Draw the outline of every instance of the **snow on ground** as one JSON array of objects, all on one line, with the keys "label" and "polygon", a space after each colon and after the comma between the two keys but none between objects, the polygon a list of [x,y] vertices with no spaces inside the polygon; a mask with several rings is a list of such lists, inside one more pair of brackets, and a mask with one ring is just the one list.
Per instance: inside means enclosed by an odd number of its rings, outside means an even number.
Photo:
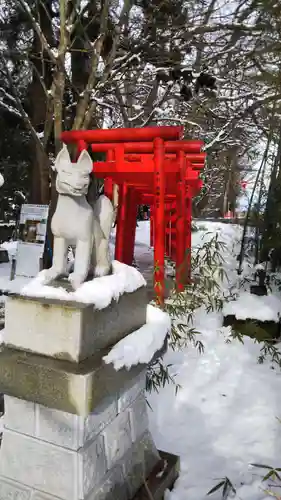
[{"label": "snow on ground", "polygon": [[[280,388],[281,380],[281,372],[272,370],[269,363],[260,366],[257,362],[260,347],[249,338],[245,338],[244,345],[235,340],[230,344],[225,342],[230,332],[229,328],[222,328],[222,313],[207,313],[203,310],[197,310],[194,327],[200,331],[205,350],[203,354],[199,354],[197,350],[191,346],[179,352],[168,351],[164,362],[172,364],[172,373],[176,375],[176,381],[181,387],[176,395],[174,385],[168,385],[157,394],[153,392],[148,398],[153,411],[149,411],[151,429],[158,448],[179,455],[181,459],[181,473],[173,491],[166,495],[166,500],[203,500],[210,489],[226,476],[230,479],[237,490],[237,500],[263,500],[272,498],[262,491],[267,487],[260,480],[262,471],[251,468],[250,463],[261,463],[277,467],[281,465],[280,451],[281,441],[281,424],[277,419],[281,414]],[[193,233],[193,247],[200,247],[203,241],[209,241],[217,231],[220,238],[226,245],[224,265],[231,283],[237,280],[236,268],[237,263],[233,248],[237,250],[242,228],[222,223],[198,223],[199,227],[206,226],[207,232],[200,231]],[[137,232],[137,241],[146,242],[149,246],[149,225],[141,222]],[[223,498],[221,489],[207,498],[217,500]],[[147,261],[149,251],[148,246],[144,254]],[[246,262],[244,266],[246,275],[248,266]]]},{"label": "snow on ground", "polygon": [[[181,386],[176,396],[173,386],[169,386],[149,398],[149,402],[154,411],[150,413],[151,429],[158,448],[177,454],[181,457],[181,473],[173,492],[168,496],[169,500],[201,500],[212,487],[219,482],[219,478],[227,476],[237,489],[237,498],[245,500],[256,500],[268,498],[262,493],[260,481],[256,482],[258,470],[249,470],[250,463],[262,463],[280,467],[281,424],[275,418],[281,416],[280,391],[280,374],[270,370],[269,366],[257,365],[258,346],[245,338],[245,346],[236,341],[226,345],[224,334],[220,331],[221,319],[217,314],[205,315],[199,312],[194,325],[201,330],[206,352],[200,355],[193,347],[178,353],[168,352],[165,361],[173,364],[173,373],[177,374],[177,381]],[[210,497],[216,500],[221,498],[221,491]]]},{"label": "snow on ground", "polygon": [[226,303],[223,309],[224,316],[231,315],[235,316],[237,320],[255,319],[261,321],[271,321],[278,322],[281,311],[281,304],[280,297],[271,294],[267,296],[258,296],[251,294],[248,292],[242,292],[239,296],[237,300]]}]

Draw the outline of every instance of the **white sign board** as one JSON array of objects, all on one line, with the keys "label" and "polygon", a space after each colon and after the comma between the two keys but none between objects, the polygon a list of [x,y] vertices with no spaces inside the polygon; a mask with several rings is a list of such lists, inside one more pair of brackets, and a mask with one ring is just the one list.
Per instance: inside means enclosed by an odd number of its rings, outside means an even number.
[{"label": "white sign board", "polygon": [[47,222],[49,206],[47,205],[23,204],[21,208],[19,231],[19,239],[17,247],[15,276],[35,277],[40,270],[40,260],[43,255],[47,228]]}]

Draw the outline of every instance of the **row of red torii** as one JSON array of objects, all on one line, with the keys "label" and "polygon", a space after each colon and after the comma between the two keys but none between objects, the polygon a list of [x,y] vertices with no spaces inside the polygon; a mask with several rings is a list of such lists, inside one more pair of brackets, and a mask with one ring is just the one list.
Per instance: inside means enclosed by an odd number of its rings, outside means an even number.
[{"label": "row of red torii", "polygon": [[106,152],[106,160],[93,162],[93,171],[96,177],[105,179],[105,194],[112,199],[114,184],[118,185],[118,202],[115,259],[130,265],[133,263],[137,212],[138,205],[143,204],[151,205],[151,244],[154,248],[154,287],[158,302],[163,305],[165,294],[164,260],[167,255],[176,265],[176,279],[177,289],[181,292],[190,281],[191,251],[191,230],[192,198],[201,190],[202,182],[199,178],[200,171],[204,167],[205,153],[201,152],[203,142],[182,140],[183,127],[170,126],[127,129],[86,130],[66,131],[62,133],[62,141],[67,144],[76,144],[77,155],[90,146],[93,152]]}]

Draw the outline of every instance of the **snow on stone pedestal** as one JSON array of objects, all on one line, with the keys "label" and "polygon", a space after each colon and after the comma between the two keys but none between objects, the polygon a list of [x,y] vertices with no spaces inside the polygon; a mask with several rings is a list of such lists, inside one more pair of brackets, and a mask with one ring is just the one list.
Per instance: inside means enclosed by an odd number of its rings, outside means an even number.
[{"label": "snow on stone pedestal", "polygon": [[[47,356],[79,362],[95,353],[98,349],[108,347],[124,336],[124,332],[128,334],[142,326],[146,320],[146,309],[144,305],[146,301],[146,291],[143,287],[131,294],[124,294],[119,301],[113,301],[106,310],[97,310],[91,305],[69,301],[61,301],[54,299],[31,298],[19,296],[8,297],[6,301],[5,342],[11,347],[39,353]],[[23,335],[22,332],[28,332],[28,335]],[[18,318],[21,318],[19,327]]]},{"label": "snow on stone pedestal", "polygon": [[[148,309],[143,282],[140,278],[130,290],[119,278],[119,293],[116,281],[111,288],[114,292],[104,303],[104,309],[97,310],[90,299],[75,303],[73,295],[62,300],[43,297],[42,289],[25,290],[23,295],[9,296],[6,314],[5,344],[0,354],[0,390],[5,393],[5,424],[0,455],[0,500],[131,500],[159,460],[159,456],[149,431],[145,393],[145,381],[147,362],[164,350],[169,326],[166,315],[160,311],[154,314]],[[137,347],[137,343],[143,344],[137,357],[130,354],[133,346]],[[120,359],[120,346],[121,342],[125,353],[129,353],[129,358]],[[105,281],[110,289],[110,276],[99,279]],[[59,292],[53,288],[53,295]]]}]

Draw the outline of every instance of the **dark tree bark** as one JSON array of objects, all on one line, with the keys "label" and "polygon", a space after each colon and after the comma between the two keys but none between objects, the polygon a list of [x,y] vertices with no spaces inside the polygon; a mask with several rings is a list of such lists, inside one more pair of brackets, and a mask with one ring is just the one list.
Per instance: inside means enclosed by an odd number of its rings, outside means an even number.
[{"label": "dark tree bark", "polygon": [[264,216],[264,221],[262,233],[261,252],[261,261],[267,261],[269,258],[271,250],[273,250],[272,257],[272,264],[273,270],[280,268],[281,262],[281,182],[281,132],[280,134],[278,148],[273,168],[271,174],[270,182],[266,206]]},{"label": "dark tree bark", "polygon": [[[48,56],[42,49],[42,45],[40,39],[34,31],[32,50],[30,58],[32,62],[33,68],[32,80],[28,90],[28,100],[30,108],[30,119],[34,129],[39,133],[43,133],[47,109],[46,89],[50,88],[52,81],[52,77],[51,65],[49,61]],[[42,154],[42,150],[37,143],[31,140],[31,156],[32,160],[31,169],[31,188],[30,199],[31,203],[48,204],[50,199],[50,178],[49,165],[47,161],[46,155]],[[35,13],[36,19],[40,24],[43,33],[48,42],[53,46],[52,13],[52,4],[53,0],[45,0],[44,3],[39,2]]]}]

